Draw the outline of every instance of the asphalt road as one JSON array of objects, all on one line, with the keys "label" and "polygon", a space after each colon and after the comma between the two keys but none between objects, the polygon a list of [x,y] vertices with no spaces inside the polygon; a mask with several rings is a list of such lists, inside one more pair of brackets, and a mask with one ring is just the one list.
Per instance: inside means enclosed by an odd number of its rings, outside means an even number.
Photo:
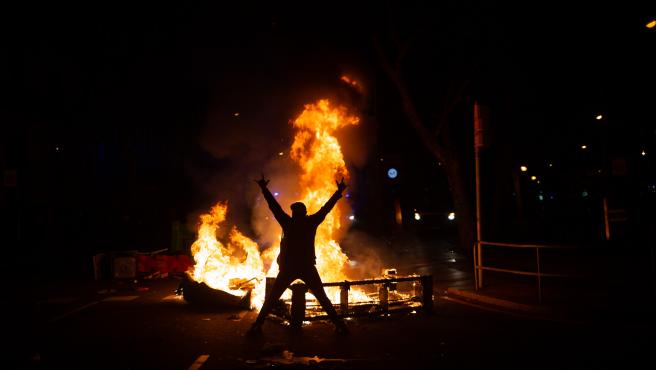
[{"label": "asphalt road", "polygon": [[313,367],[336,369],[483,368],[592,368],[602,366],[629,368],[643,360],[654,362],[650,357],[654,342],[653,324],[649,323],[628,326],[599,323],[566,323],[535,319],[497,312],[446,299],[440,295],[441,287],[436,287],[435,315],[428,317],[421,314],[400,314],[387,317],[364,318],[348,321],[352,333],[346,337],[335,334],[330,323],[317,322],[304,326],[301,333],[292,333],[287,326],[271,320],[266,323],[262,337],[250,338],[244,335],[256,315],[255,311],[214,312],[195,309],[173,293],[180,280],[170,278],[144,281],[65,284],[44,290],[35,315],[23,343],[28,355],[19,366],[41,369],[160,369],[302,368]]},{"label": "asphalt road", "polygon": [[[292,332],[289,327],[273,320],[266,321],[262,337],[250,338],[244,335],[256,316],[256,311],[208,311],[194,307],[175,295],[180,280],[173,277],[152,280],[108,281],[56,281],[19,279],[7,286],[18,294],[6,293],[5,317],[9,323],[4,347],[7,352],[4,369],[233,369],[286,368],[369,369],[411,369],[536,368],[541,369],[642,368],[654,362],[651,356],[656,341],[653,314],[637,316],[629,314],[597,315],[591,312],[589,320],[561,321],[516,314],[445,295],[447,287],[466,288],[472,286],[471,262],[445,245],[427,244],[417,247],[414,241],[397,243],[380,264],[397,267],[399,274],[416,273],[434,275],[435,314],[427,317],[420,313],[361,318],[347,321],[352,333],[348,336],[337,336],[328,322],[315,322],[303,327],[300,333]],[[618,291],[608,291],[610,299],[622,307],[638,307],[636,296]]]}]

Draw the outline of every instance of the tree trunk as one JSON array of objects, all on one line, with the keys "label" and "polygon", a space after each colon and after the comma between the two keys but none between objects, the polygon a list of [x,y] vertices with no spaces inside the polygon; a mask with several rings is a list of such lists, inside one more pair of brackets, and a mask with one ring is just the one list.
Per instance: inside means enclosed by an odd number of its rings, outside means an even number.
[{"label": "tree trunk", "polygon": [[461,168],[456,161],[450,161],[444,164],[447,178],[449,184],[456,215],[456,223],[458,234],[458,243],[460,248],[465,252],[469,252],[474,245],[475,235],[475,229],[474,231],[475,221],[470,192]]},{"label": "tree trunk", "polygon": [[[455,209],[458,234],[458,246],[465,251],[469,251],[474,241],[474,220],[472,212],[472,203],[463,171],[467,166],[460,162],[455,150],[451,145],[455,140],[450,134],[447,111],[440,112],[436,127],[441,129],[434,132],[429,131],[417,108],[399,68],[394,68],[386,56],[378,39],[374,38],[374,42],[383,68],[399,93],[404,111],[408,118],[409,122],[418,134],[423,144],[436,159],[444,164],[447,177]],[[443,136],[442,140],[451,144],[443,145],[438,142],[438,132]],[[445,110],[449,108],[449,101],[445,100],[441,109]]]}]

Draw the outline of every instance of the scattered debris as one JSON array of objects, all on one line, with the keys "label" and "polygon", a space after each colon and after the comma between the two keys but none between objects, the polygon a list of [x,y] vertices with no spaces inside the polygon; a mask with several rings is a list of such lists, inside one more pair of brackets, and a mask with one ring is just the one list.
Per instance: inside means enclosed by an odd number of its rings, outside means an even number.
[{"label": "scattered debris", "polygon": [[348,361],[344,359],[332,358],[322,358],[316,355],[312,357],[304,356],[294,356],[293,352],[287,350],[283,350],[278,356],[267,357],[260,359],[272,364],[289,365],[297,364],[308,365],[314,365],[319,363],[328,362],[338,362],[343,363]]},{"label": "scattered debris", "polygon": [[236,296],[220,290],[212,289],[204,283],[199,283],[187,278],[182,280],[178,291],[181,291],[183,296],[186,301],[197,306],[213,309],[250,309],[251,299],[251,290],[247,291],[243,297]]}]

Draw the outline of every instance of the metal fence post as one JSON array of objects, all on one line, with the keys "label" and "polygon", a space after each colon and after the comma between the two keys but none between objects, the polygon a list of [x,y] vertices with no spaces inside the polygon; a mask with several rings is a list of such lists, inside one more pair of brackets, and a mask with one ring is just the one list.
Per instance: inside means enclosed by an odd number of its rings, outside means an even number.
[{"label": "metal fence post", "polygon": [[474,246],[473,244],[472,252],[474,264],[474,275],[475,291],[479,290],[478,276],[479,272],[479,268],[477,254],[477,250],[478,242],[475,242]]},{"label": "metal fence post", "polygon": [[417,281],[413,281],[413,297],[415,297],[418,299],[422,299],[423,294],[422,291],[422,286],[420,280],[418,279]]},{"label": "metal fence post", "polygon": [[341,313],[345,315],[348,313],[348,309],[349,299],[348,294],[350,289],[350,285],[346,281],[341,285],[340,286],[340,309]]},{"label": "metal fence post", "polygon": [[536,253],[537,271],[538,291],[538,301],[541,305],[542,301],[542,295],[541,278],[540,259],[539,252],[539,248],[536,247]]},{"label": "metal fence post", "polygon": [[290,286],[291,291],[292,289],[292,297],[291,318],[290,323],[292,328],[301,328],[303,322],[305,318],[306,302],[305,295],[307,291],[307,288],[305,284],[297,283]]},{"label": "metal fence post", "polygon": [[380,306],[383,312],[387,314],[389,306],[388,301],[388,283],[384,283],[380,285],[379,290],[379,298]]},{"label": "metal fence post", "polygon": [[478,289],[482,289],[483,287],[483,263],[482,244],[480,240],[476,242],[477,249],[476,252],[476,256],[475,260],[477,265],[477,279]]}]

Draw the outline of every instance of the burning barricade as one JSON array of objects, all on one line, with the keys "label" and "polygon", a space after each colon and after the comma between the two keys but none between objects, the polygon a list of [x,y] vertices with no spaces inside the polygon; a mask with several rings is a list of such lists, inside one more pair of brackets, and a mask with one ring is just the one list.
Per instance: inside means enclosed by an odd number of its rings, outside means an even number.
[{"label": "burning barricade", "polygon": [[[207,214],[201,215],[197,239],[191,247],[194,264],[182,286],[185,299],[191,302],[203,302],[207,299],[224,303],[228,306],[259,308],[264,300],[268,277],[275,276],[279,270],[275,260],[279,251],[279,244],[261,252],[256,243],[233,227],[223,241],[217,240],[217,231],[226,221],[227,203],[218,202]],[[332,195],[336,178],[348,178],[348,173],[340,145],[333,133],[338,129],[359,123],[359,118],[348,113],[345,107],[334,106],[327,100],[320,100],[315,103],[306,105],[304,110],[292,123],[296,135],[289,151],[291,160],[297,165],[300,172],[298,178],[299,200],[307,206],[308,213],[315,213]],[[396,277],[396,271],[389,270],[382,278],[363,281],[349,281],[345,270],[349,260],[337,241],[344,232],[343,224],[347,224],[344,210],[336,206],[317,229],[315,243],[316,267],[325,283],[326,291],[332,302],[341,302],[342,314],[348,314],[349,302],[367,302],[371,308],[373,304],[385,306],[388,310],[391,294],[394,302],[401,299],[411,302],[411,295],[402,296],[397,293],[395,287],[403,277]],[[289,289],[283,297],[283,301],[303,302],[303,312],[306,307],[305,302],[314,300],[299,287],[294,298]],[[383,285],[379,292],[368,293],[360,287],[373,284]],[[428,280],[420,277],[405,277],[411,281],[422,281],[425,286]],[[295,310],[287,305],[288,313]],[[275,222],[272,217],[268,222]]]}]

